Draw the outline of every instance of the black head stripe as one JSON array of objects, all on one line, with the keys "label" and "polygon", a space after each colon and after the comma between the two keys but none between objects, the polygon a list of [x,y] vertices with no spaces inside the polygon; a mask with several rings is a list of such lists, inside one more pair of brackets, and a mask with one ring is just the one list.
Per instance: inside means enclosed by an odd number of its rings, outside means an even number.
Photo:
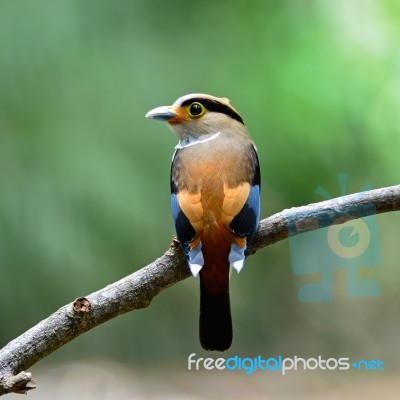
[{"label": "black head stripe", "polygon": [[222,113],[227,115],[243,124],[244,124],[243,120],[240,115],[227,105],[215,100],[210,99],[206,98],[192,98],[183,102],[181,106],[187,106],[194,102],[198,102],[208,109],[209,111]]}]

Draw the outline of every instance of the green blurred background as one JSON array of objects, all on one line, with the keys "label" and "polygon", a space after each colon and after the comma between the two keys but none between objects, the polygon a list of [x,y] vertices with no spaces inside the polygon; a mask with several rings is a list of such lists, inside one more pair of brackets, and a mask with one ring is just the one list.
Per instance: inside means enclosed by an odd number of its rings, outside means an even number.
[{"label": "green blurred background", "polygon": [[[369,182],[374,188],[399,184],[400,153],[400,3],[387,0],[349,1],[209,1],[195,2],[151,0],[23,1],[3,0],[0,4],[0,341],[3,345],[72,299],[96,290],[148,264],[168,248],[174,231],[169,208],[169,171],[172,152],[177,140],[165,125],[144,119],[145,113],[153,107],[169,104],[186,93],[201,92],[228,97],[243,117],[257,145],[262,169],[262,217],[288,208],[322,200],[314,191],[319,184],[334,196],[340,195],[338,173],[349,173],[348,193],[358,192]],[[345,356],[383,359],[386,375],[398,371],[400,321],[398,215],[394,213],[378,216],[383,264],[365,271],[365,276],[378,281],[383,291],[380,298],[352,299],[345,295],[346,272],[335,274],[333,303],[298,303],[297,292],[303,281],[292,274],[288,241],[281,242],[252,256],[240,276],[233,276],[231,286],[235,339],[228,355]],[[133,368],[156,368],[179,373],[186,370],[187,354],[205,355],[198,344],[198,281],[189,278],[160,294],[148,309],[124,315],[86,334],[40,363],[42,368],[96,357],[126,363]]]}]

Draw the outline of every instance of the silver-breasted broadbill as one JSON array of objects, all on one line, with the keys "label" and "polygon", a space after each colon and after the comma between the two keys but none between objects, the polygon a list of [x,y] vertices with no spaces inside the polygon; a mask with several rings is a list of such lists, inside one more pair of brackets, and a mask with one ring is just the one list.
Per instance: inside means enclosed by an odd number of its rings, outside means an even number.
[{"label": "silver-breasted broadbill", "polygon": [[232,322],[230,310],[229,289],[230,266],[238,271],[242,269],[246,255],[259,223],[260,207],[260,170],[255,145],[240,115],[231,105],[228,99],[202,94],[189,94],[178,99],[170,106],[158,107],[148,112],[146,117],[167,122],[179,138],[172,162],[170,179],[171,189],[171,207],[177,236],[188,260],[188,266],[194,276],[200,275],[200,341],[203,349],[223,351],[230,347],[232,340]]}]

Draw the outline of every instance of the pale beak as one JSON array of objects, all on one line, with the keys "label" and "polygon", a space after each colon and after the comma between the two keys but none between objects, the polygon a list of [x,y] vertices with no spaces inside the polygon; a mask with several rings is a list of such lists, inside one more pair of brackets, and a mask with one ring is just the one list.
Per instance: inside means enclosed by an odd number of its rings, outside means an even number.
[{"label": "pale beak", "polygon": [[158,107],[150,111],[146,114],[146,118],[149,118],[157,120],[165,121],[169,121],[171,119],[176,118],[179,116],[178,115],[174,109],[170,106],[161,106],[163,107]]}]

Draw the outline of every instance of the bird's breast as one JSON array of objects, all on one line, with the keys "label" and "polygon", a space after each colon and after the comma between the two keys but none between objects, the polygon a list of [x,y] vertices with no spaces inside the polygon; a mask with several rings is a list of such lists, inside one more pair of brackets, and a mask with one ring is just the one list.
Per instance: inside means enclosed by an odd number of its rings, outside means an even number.
[{"label": "bird's breast", "polygon": [[[238,145],[233,142],[218,138],[211,143],[203,143],[178,150],[174,158],[171,173],[171,178],[178,191],[178,201],[183,211],[195,228],[197,232],[205,230],[211,233],[216,232],[229,224],[234,216],[244,204],[245,199],[239,202],[235,201],[246,179],[245,166],[246,162],[244,153]],[[246,196],[246,189],[241,196]],[[236,211],[238,203],[240,208]]]}]

